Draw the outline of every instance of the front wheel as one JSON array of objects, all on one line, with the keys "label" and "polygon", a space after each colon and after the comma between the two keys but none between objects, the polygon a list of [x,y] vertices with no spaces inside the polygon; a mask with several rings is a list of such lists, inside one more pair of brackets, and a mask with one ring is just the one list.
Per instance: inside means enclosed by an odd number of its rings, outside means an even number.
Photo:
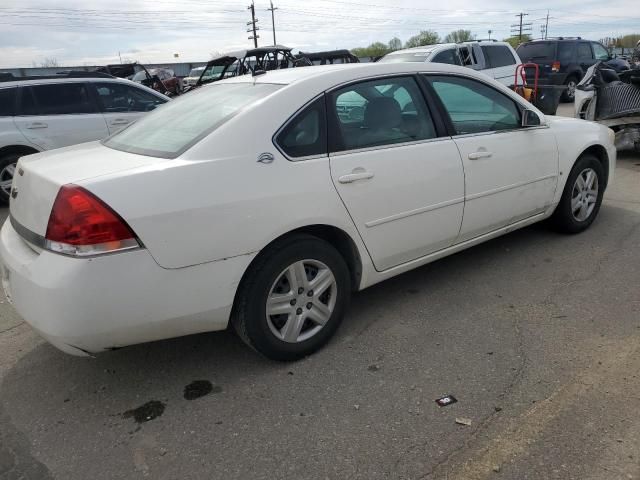
[{"label": "front wheel", "polygon": [[604,171],[601,163],[595,156],[587,154],[581,157],[571,170],[560,201],[552,217],[552,221],[558,230],[567,233],[578,233],[588,228],[595,219],[600,209],[605,187],[604,178]]},{"label": "front wheel", "polygon": [[247,274],[238,294],[232,318],[232,323],[239,336],[250,346],[268,358],[283,361],[294,360],[309,355],[324,345],[337,330],[348,304],[351,292],[349,271],[343,258],[337,250],[327,242],[309,235],[296,235],[279,242],[264,252]]},{"label": "front wheel", "polygon": [[565,84],[566,88],[562,95],[561,100],[566,103],[572,103],[575,99],[575,94],[577,86],[579,82],[578,78],[574,76],[570,76],[567,80]]}]

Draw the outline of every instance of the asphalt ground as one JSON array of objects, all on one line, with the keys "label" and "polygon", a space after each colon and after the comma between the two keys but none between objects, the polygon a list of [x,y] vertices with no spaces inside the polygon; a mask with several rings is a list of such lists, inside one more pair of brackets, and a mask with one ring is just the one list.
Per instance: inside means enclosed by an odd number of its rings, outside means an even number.
[{"label": "asphalt ground", "polygon": [[[0,308],[0,478],[5,479],[431,479],[640,479],[640,292],[640,155],[620,154],[615,182],[607,191],[599,217],[589,230],[576,236],[558,235],[542,224],[526,228],[357,293],[344,323],[332,343],[313,356],[292,364],[269,362],[249,350],[230,332],[204,334],[126,348],[90,359],[68,356],[43,342],[3,299]],[[434,401],[445,394],[454,395],[458,402],[442,408]]]}]

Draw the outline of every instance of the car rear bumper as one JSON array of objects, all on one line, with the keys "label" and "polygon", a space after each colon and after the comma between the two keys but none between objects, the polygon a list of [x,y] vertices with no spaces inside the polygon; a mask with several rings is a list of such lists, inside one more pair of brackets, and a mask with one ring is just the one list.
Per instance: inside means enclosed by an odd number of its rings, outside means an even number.
[{"label": "car rear bumper", "polygon": [[145,249],[84,259],[73,258],[46,251],[36,252],[17,233],[8,220],[0,233],[0,258],[2,262],[2,282],[8,299],[27,323],[51,344],[70,354],[85,355],[134,344],[208,331],[226,329],[237,285],[254,255],[250,255],[179,269],[164,269],[158,265]]}]

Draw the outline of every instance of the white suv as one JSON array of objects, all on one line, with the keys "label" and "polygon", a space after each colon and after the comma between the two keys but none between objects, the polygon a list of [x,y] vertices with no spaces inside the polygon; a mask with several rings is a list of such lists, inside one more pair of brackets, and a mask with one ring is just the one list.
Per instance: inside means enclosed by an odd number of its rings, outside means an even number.
[{"label": "white suv", "polygon": [[436,44],[395,51],[385,56],[378,61],[384,63],[407,62],[427,62],[444,63],[465,66],[481,72],[507,86],[513,85],[517,65],[522,63],[517,53],[508,43],[489,40],[457,43]]},{"label": "white suv", "polygon": [[8,201],[16,163],[21,156],[71,145],[104,138],[127,126],[145,113],[168,101],[167,97],[153,90],[125,79],[116,78],[106,74],[77,72],[51,77],[19,77],[3,76],[0,80],[0,200]]}]

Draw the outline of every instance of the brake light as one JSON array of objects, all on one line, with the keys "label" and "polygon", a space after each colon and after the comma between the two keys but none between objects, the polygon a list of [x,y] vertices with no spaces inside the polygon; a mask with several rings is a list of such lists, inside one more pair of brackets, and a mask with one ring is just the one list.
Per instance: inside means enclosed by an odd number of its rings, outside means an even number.
[{"label": "brake light", "polygon": [[139,247],[140,245],[134,233],[122,218],[101,200],[91,193],[83,188],[75,185],[65,185],[60,189],[54,202],[48,223],[45,239],[46,248],[59,253],[77,256],[85,256],[111,252]]},{"label": "brake light", "polygon": [[556,73],[560,71],[560,67],[561,65],[559,61],[554,61],[552,64],[552,71]]}]

